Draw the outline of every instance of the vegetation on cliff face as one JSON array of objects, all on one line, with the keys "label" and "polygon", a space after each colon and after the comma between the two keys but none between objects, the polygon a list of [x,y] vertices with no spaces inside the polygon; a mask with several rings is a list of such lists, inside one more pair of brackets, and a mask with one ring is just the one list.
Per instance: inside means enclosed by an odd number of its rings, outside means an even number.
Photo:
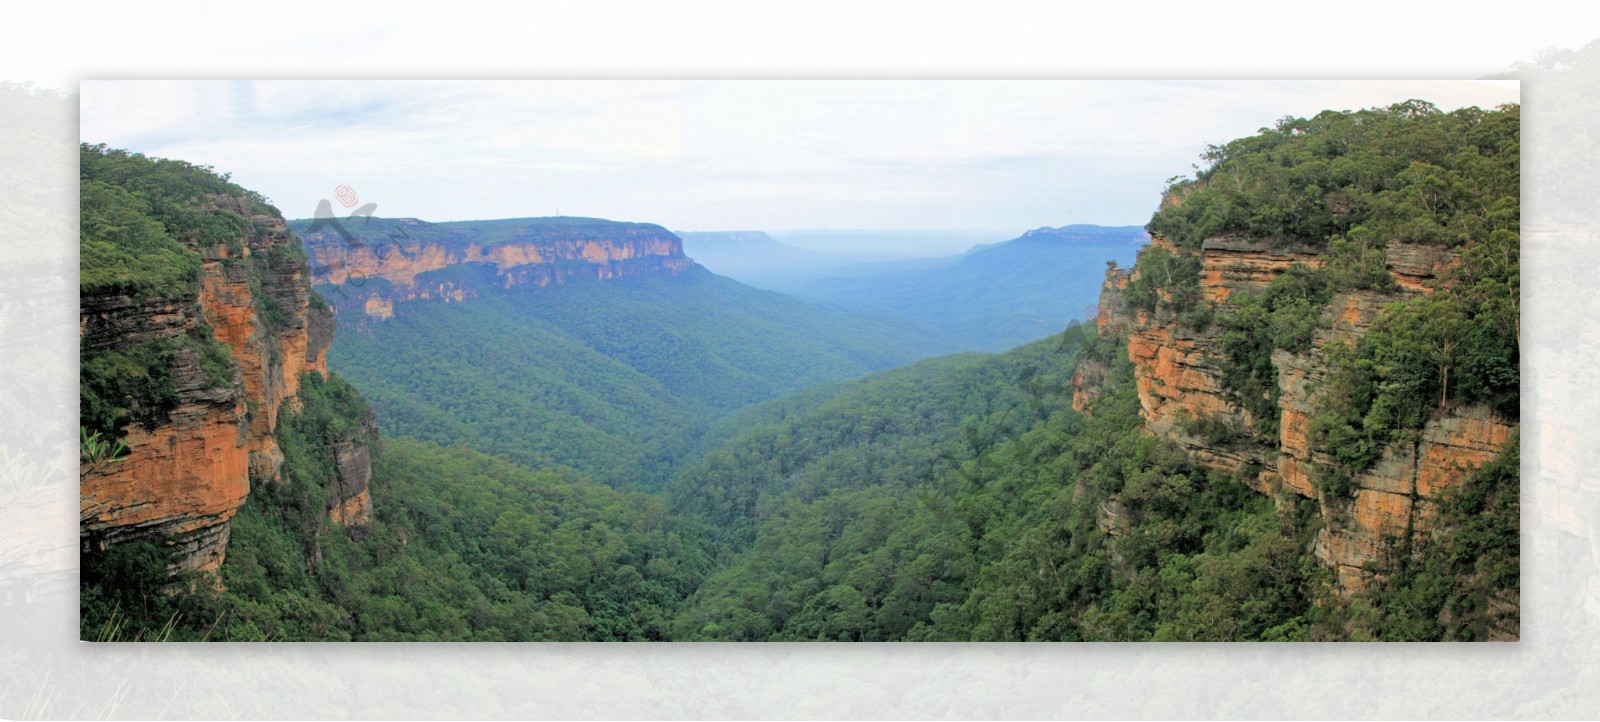
[{"label": "vegetation on cliff face", "polygon": [[230,388],[234,382],[232,353],[205,329],[198,327],[190,332],[173,337],[152,339],[124,349],[110,349],[86,355],[80,362],[80,425],[86,432],[103,434],[109,439],[119,438],[128,424],[137,423],[152,428],[165,422],[181,401],[171,372],[176,365],[198,361],[212,388]]},{"label": "vegetation on cliff face", "polygon": [[1315,624],[1319,636],[1336,639],[1404,641],[1481,641],[1497,635],[1515,635],[1519,629],[1520,555],[1520,447],[1515,437],[1495,462],[1480,468],[1461,484],[1447,492],[1433,521],[1434,532],[1410,545],[1398,539],[1389,553],[1394,571],[1388,579],[1346,605],[1323,604]]},{"label": "vegetation on cliff face", "polygon": [[229,182],[227,175],[177,160],[153,158],[100,145],[82,144],[80,155],[80,290],[86,294],[168,295],[186,293],[198,280],[201,247],[230,246],[237,252],[239,239],[250,231],[249,219],[234,210],[205,206],[216,197],[243,198],[252,213],[276,214],[276,210],[259,194]]},{"label": "vegetation on cliff face", "polygon": [[[228,181],[227,175],[181,161],[153,158],[96,145],[80,145],[80,297],[88,300],[119,299],[150,314],[161,314],[168,305],[198,320],[184,333],[153,338],[118,347],[86,344],[80,360],[81,424],[88,430],[115,439],[131,421],[151,427],[162,422],[179,401],[172,377],[174,365],[198,362],[213,388],[229,388],[237,375],[228,347],[219,342],[197,308],[203,249],[223,248],[234,262],[247,263],[258,277],[270,259],[244,259],[242,239],[254,232],[251,220],[218,199],[238,199],[250,213],[276,214],[263,197]],[[271,296],[256,289],[255,297],[269,323],[274,317]]]},{"label": "vegetation on cliff face", "polygon": [[1272,353],[1277,348],[1300,354],[1309,350],[1322,308],[1332,298],[1328,276],[1297,264],[1259,291],[1247,289],[1230,298],[1214,316],[1215,322],[1223,331],[1219,342],[1227,358],[1222,381],[1230,402],[1250,413],[1255,437],[1275,443],[1278,437],[1280,390]]},{"label": "vegetation on cliff face", "polygon": [[[1195,419],[1189,433],[1217,446],[1244,443],[1270,453],[1278,448],[1279,352],[1306,359],[1324,372],[1312,394],[1306,440],[1332,461],[1309,470],[1329,503],[1341,508],[1358,490],[1357,480],[1390,451],[1419,443],[1426,425],[1466,408],[1488,408],[1498,420],[1513,424],[1519,419],[1519,111],[1516,106],[1445,113],[1415,101],[1382,109],[1287,119],[1255,136],[1210,148],[1196,179],[1174,182],[1149,227],[1172,245],[1145,252],[1128,287],[1129,306],[1161,322],[1216,338],[1211,351],[1227,401],[1252,421],[1245,431],[1213,419]],[[1516,508],[1502,491],[1512,480],[1502,462],[1434,501],[1438,516],[1425,535],[1394,531],[1376,582],[1352,603],[1319,606],[1315,634],[1334,638],[1433,639],[1515,635]],[[1291,267],[1263,287],[1243,288],[1214,303],[1203,298],[1201,260],[1224,246],[1205,242],[1242,236],[1270,250],[1316,260]],[[1439,258],[1427,282],[1401,281],[1408,257]],[[1375,313],[1353,336],[1333,328],[1363,314],[1363,306]],[[1462,565],[1468,554],[1481,554],[1483,569]],[[1341,312],[1327,307],[1341,298]]]},{"label": "vegetation on cliff face", "polygon": [[[1461,257],[1431,293],[1395,301],[1354,349],[1329,348],[1333,372],[1310,431],[1314,439],[1331,449],[1345,478],[1362,472],[1402,433],[1419,429],[1439,408],[1454,404],[1488,404],[1505,418],[1518,418],[1519,350],[1519,108],[1511,105],[1490,112],[1470,107],[1445,114],[1419,100],[1384,108],[1286,119],[1259,134],[1207,149],[1207,165],[1194,179],[1174,182],[1148,227],[1175,245],[1177,249],[1152,248],[1141,257],[1126,296],[1133,309],[1174,314],[1183,325],[1204,328],[1214,323],[1224,329],[1228,372],[1223,381],[1235,405],[1252,413],[1262,438],[1275,437],[1277,380],[1271,351],[1305,352],[1334,292],[1356,290],[1394,291],[1394,281],[1384,267],[1383,248],[1394,242],[1451,247]],[[1245,291],[1213,306],[1200,300],[1198,251],[1204,239],[1232,234],[1320,252],[1324,263],[1317,269],[1296,268],[1261,291]]]},{"label": "vegetation on cliff face", "polygon": [[1407,432],[1418,430],[1439,410],[1451,405],[1485,404],[1507,420],[1520,418],[1520,273],[1518,236],[1504,229],[1465,248],[1460,264],[1447,275],[1439,290],[1391,305],[1355,347],[1329,349],[1334,371],[1311,429],[1312,437],[1329,447],[1344,474],[1358,474],[1376,461],[1385,445]]}]

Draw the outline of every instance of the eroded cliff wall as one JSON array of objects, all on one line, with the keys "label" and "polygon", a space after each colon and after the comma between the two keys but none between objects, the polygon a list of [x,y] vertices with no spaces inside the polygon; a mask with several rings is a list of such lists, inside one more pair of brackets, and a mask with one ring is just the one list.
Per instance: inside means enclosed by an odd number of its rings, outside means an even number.
[{"label": "eroded cliff wall", "polygon": [[[1256,419],[1224,388],[1230,362],[1224,349],[1226,329],[1217,324],[1186,322],[1171,311],[1132,309],[1124,297],[1138,271],[1112,269],[1103,288],[1097,324],[1102,335],[1125,334],[1147,431],[1184,447],[1196,460],[1225,473],[1238,475],[1263,494],[1285,489],[1317,503],[1322,520],[1314,550],[1318,559],[1336,571],[1340,586],[1348,592],[1359,590],[1387,571],[1396,549],[1405,547],[1413,535],[1427,533],[1431,511],[1440,495],[1501,453],[1517,432],[1517,423],[1482,405],[1444,405],[1416,435],[1388,444],[1375,464],[1354,477],[1351,493],[1331,493],[1318,484],[1318,470],[1333,467],[1328,450],[1314,441],[1308,429],[1330,369],[1328,350],[1334,344],[1352,345],[1370,330],[1387,305],[1421,294],[1436,292],[1461,255],[1439,247],[1391,242],[1384,251],[1383,265],[1395,284],[1387,289],[1339,290],[1321,309],[1309,348],[1299,354],[1276,348],[1271,357],[1279,389],[1273,419]],[[1198,289],[1203,302],[1218,304],[1247,289],[1261,290],[1292,267],[1319,268],[1326,257],[1314,250],[1232,238],[1208,239],[1198,251]],[[1083,409],[1095,394],[1099,369],[1081,367],[1073,380],[1076,405]],[[1196,431],[1195,420],[1238,432],[1223,442]],[[1182,252],[1157,235],[1146,249]]]},{"label": "eroded cliff wall", "polygon": [[658,225],[575,218],[533,218],[483,222],[431,223],[414,219],[378,219],[333,225],[301,220],[315,284],[337,286],[333,301],[341,310],[357,309],[369,319],[382,320],[393,317],[396,302],[424,299],[455,303],[493,289],[556,284],[579,279],[607,280],[656,274],[678,274],[693,266],[678,237]]},{"label": "eroded cliff wall", "polygon": [[[275,436],[280,416],[295,409],[302,373],[326,373],[326,351],[332,339],[332,319],[325,304],[312,304],[306,262],[299,243],[280,216],[255,212],[247,199],[223,194],[195,200],[194,212],[201,218],[228,215],[246,218],[245,232],[221,242],[208,244],[182,232],[174,235],[199,257],[198,281],[153,295],[125,290],[82,290],[80,301],[80,351],[86,365],[114,353],[122,364],[130,350],[161,349],[145,372],[171,386],[161,409],[147,410],[118,430],[127,455],[111,463],[86,464],[80,471],[80,537],[86,553],[140,538],[159,540],[175,548],[177,565],[192,570],[214,570],[225,558],[231,520],[255,484],[277,482],[284,459]],[[360,523],[370,516],[364,487],[371,459],[361,447],[341,453],[341,476],[359,480],[336,489],[332,519]],[[112,399],[122,405],[139,406],[140,402]]]}]

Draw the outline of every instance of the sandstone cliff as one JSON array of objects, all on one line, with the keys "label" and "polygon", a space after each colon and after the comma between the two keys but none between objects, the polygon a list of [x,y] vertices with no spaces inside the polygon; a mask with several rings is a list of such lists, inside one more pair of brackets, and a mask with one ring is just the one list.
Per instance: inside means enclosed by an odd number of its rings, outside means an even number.
[{"label": "sandstone cliff", "polygon": [[[1518,424],[1481,405],[1448,405],[1437,411],[1417,435],[1387,445],[1376,463],[1354,478],[1351,493],[1331,493],[1317,484],[1318,470],[1332,467],[1329,450],[1316,443],[1307,431],[1329,369],[1326,351],[1331,344],[1352,344],[1368,332],[1387,304],[1436,290],[1446,271],[1460,261],[1459,254],[1437,247],[1392,243],[1384,250],[1384,266],[1396,284],[1385,290],[1339,290],[1323,308],[1308,349],[1295,354],[1278,347],[1270,356],[1277,380],[1276,418],[1257,419],[1224,389],[1228,363],[1222,337],[1226,330],[1215,324],[1186,322],[1171,311],[1132,309],[1124,298],[1138,271],[1111,269],[1104,284],[1097,323],[1101,335],[1125,334],[1147,431],[1177,443],[1198,461],[1220,471],[1238,475],[1263,494],[1285,489],[1317,503],[1322,522],[1314,549],[1317,558],[1334,570],[1346,593],[1362,589],[1393,562],[1395,550],[1405,548],[1414,535],[1427,533],[1431,509],[1443,491],[1461,482],[1475,468],[1492,461],[1516,434]],[[1229,238],[1208,239],[1197,251],[1181,251],[1157,235],[1143,252],[1193,253],[1198,263],[1198,293],[1204,304],[1218,304],[1246,289],[1260,290],[1294,266],[1318,268],[1325,257],[1312,249]],[[1102,369],[1087,364],[1073,378],[1075,407],[1086,408]],[[1195,421],[1204,419],[1216,428],[1234,431],[1222,440],[1197,431]]]},{"label": "sandstone cliff", "polygon": [[[213,570],[224,561],[231,519],[248,496],[252,483],[273,483],[285,459],[274,436],[281,415],[295,409],[302,373],[326,374],[326,352],[332,338],[332,320],[325,304],[312,304],[305,258],[281,216],[263,213],[242,197],[214,195],[194,201],[193,212],[203,219],[225,215],[246,219],[244,233],[220,243],[202,243],[194,236],[175,234],[199,259],[198,282],[154,295],[121,289],[83,289],[80,301],[80,346],[85,363],[140,347],[165,349],[148,372],[171,382],[166,404],[119,429],[129,453],[116,463],[84,466],[80,474],[80,537],[85,553],[139,538],[159,539],[176,548],[178,565],[193,570]],[[359,523],[368,517],[365,487],[370,459],[363,448],[352,447],[341,452],[341,476],[353,480],[336,491],[332,519]]]},{"label": "sandstone cliff", "polygon": [[681,273],[693,265],[678,237],[657,225],[562,217],[469,222],[431,223],[414,219],[365,219],[326,223],[295,221],[295,227],[302,230],[311,261],[314,284],[338,287],[329,297],[342,310],[357,310],[370,320],[392,318],[395,302],[425,299],[454,303],[493,289],[546,285],[578,279],[606,280],[645,275]]}]

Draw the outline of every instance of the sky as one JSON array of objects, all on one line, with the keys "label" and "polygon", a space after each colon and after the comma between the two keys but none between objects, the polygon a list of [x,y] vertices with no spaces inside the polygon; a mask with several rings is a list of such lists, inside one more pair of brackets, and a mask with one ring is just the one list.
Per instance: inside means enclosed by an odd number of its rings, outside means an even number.
[{"label": "sky", "polygon": [[81,139],[213,167],[272,200],[289,218],[310,217],[324,198],[340,209],[334,188],[348,186],[379,215],[437,221],[563,215],[658,223],[674,230],[911,229],[980,229],[1007,232],[1070,224],[1135,225],[1146,223],[1168,178],[1192,172],[1205,146],[1250,134],[1284,116],[1370,107],[1421,97],[1447,109],[1518,101],[1516,81],[1284,80],[1230,81],[790,81],[219,81],[112,80],[81,83]]}]

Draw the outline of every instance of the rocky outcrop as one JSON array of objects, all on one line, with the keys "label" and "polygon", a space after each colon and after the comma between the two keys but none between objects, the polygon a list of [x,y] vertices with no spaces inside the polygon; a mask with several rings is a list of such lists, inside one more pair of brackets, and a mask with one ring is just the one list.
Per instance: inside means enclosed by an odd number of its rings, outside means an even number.
[{"label": "rocky outcrop", "polygon": [[[86,551],[142,537],[169,539],[180,549],[179,564],[190,569],[213,569],[221,563],[228,536],[228,523],[249,492],[250,437],[245,395],[240,382],[218,388],[203,369],[199,352],[180,345],[168,369],[178,402],[160,425],[129,424],[124,441],[130,449],[127,457],[113,465],[80,470],[80,537]],[[200,317],[191,296],[156,304],[142,304],[125,297],[84,299],[84,326],[103,330],[132,326],[131,340],[165,338],[188,333]],[[114,339],[97,332],[84,335],[84,344],[91,347]]]},{"label": "rocky outcrop", "polygon": [[1129,317],[1125,301],[1125,294],[1131,275],[1131,269],[1123,269],[1113,265],[1107,269],[1101,295],[1098,300],[1095,321],[1098,332],[1103,336],[1124,333],[1127,329],[1127,324]]},{"label": "rocky outcrop", "polygon": [[[1334,465],[1327,452],[1310,440],[1310,424],[1327,369],[1325,351],[1329,344],[1351,343],[1367,332],[1386,305],[1414,294],[1432,292],[1444,272],[1459,261],[1448,249],[1392,243],[1385,251],[1386,266],[1399,287],[1391,291],[1360,290],[1335,293],[1308,352],[1296,354],[1279,349],[1272,356],[1280,390],[1276,437],[1262,439],[1257,432],[1264,425],[1230,400],[1223,387],[1224,364],[1219,327],[1189,328],[1168,312],[1129,311],[1122,299],[1131,277],[1127,272],[1109,272],[1103,288],[1097,325],[1103,335],[1124,333],[1147,430],[1176,443],[1198,461],[1225,473],[1243,475],[1245,481],[1264,494],[1286,489],[1318,503],[1324,521],[1314,550],[1318,558],[1336,571],[1343,590],[1360,590],[1391,561],[1393,551],[1413,534],[1427,531],[1430,513],[1440,493],[1463,480],[1471,470],[1496,458],[1518,427],[1481,406],[1453,407],[1439,413],[1412,439],[1392,443],[1373,466],[1353,480],[1353,494],[1332,499],[1318,487],[1318,472]],[[1309,249],[1230,238],[1209,239],[1199,250],[1201,298],[1219,304],[1243,289],[1264,287],[1296,263],[1317,268],[1323,259]],[[1238,430],[1255,441],[1217,443],[1192,433],[1199,418]],[[1099,369],[1090,363],[1073,376],[1074,405],[1093,397]],[[1157,236],[1151,245],[1177,250]]]},{"label": "rocky outcrop", "polygon": [[372,510],[368,487],[371,480],[372,445],[367,439],[376,439],[376,431],[370,416],[366,420],[366,425],[351,438],[337,441],[332,446],[334,465],[334,485],[331,489],[329,515],[330,520],[338,524],[357,525],[369,523],[372,518]]},{"label": "rocky outcrop", "polygon": [[681,273],[693,265],[678,237],[657,225],[570,218],[534,218],[478,224],[468,222],[435,224],[415,219],[375,219],[379,225],[370,230],[363,226],[313,229],[309,224],[305,236],[315,283],[339,286],[335,303],[342,308],[358,308],[371,320],[392,318],[395,302],[428,299],[444,302],[459,302],[489,290],[525,286],[545,286],[577,279],[605,280],[648,275]]},{"label": "rocky outcrop", "polygon": [[1269,244],[1238,237],[1226,236],[1206,240],[1201,247],[1202,266],[1199,285],[1203,299],[1213,302],[1222,302],[1239,289],[1264,287],[1291,266],[1302,264],[1315,268],[1321,265],[1321,257],[1316,251],[1296,245]]},{"label": "rocky outcrop", "polygon": [[[292,408],[303,372],[326,373],[326,353],[332,337],[332,320],[325,305],[312,309],[305,261],[298,242],[280,216],[253,213],[246,199],[217,195],[198,203],[200,214],[232,213],[248,219],[248,230],[236,240],[208,245],[182,238],[200,258],[200,276],[192,288],[169,289],[158,298],[118,293],[84,293],[80,300],[80,342],[83,359],[152,342],[175,342],[166,373],[172,382],[175,404],[158,418],[128,424],[122,434],[129,451],[122,461],[80,469],[80,539],[85,552],[139,538],[163,539],[177,550],[177,564],[191,570],[212,570],[223,562],[229,534],[229,521],[244,502],[253,483],[270,483],[278,477],[284,459],[274,434],[281,414]],[[226,346],[231,358],[227,363],[204,357],[212,338]],[[358,476],[353,467],[369,463],[361,452],[349,451],[352,480]],[[365,499],[365,477],[352,484]]]},{"label": "rocky outcrop", "polygon": [[[1094,317],[1097,332],[1103,337],[1127,333],[1128,314],[1124,297],[1130,278],[1131,270],[1119,268],[1113,262],[1107,270]],[[1102,360],[1085,355],[1076,365],[1070,382],[1073,392],[1071,403],[1073,409],[1083,413],[1089,413],[1092,401],[1100,396],[1103,382],[1110,369]]]},{"label": "rocky outcrop", "polygon": [[[251,216],[252,229],[233,255],[227,245],[197,248],[203,261],[199,305],[215,337],[231,349],[249,408],[247,442],[252,477],[262,480],[276,479],[283,458],[273,435],[282,402],[297,393],[300,374],[307,369],[309,291],[299,253],[283,219],[264,215]],[[241,199],[221,197],[201,206],[207,212],[225,210],[249,216],[249,208]]]}]

